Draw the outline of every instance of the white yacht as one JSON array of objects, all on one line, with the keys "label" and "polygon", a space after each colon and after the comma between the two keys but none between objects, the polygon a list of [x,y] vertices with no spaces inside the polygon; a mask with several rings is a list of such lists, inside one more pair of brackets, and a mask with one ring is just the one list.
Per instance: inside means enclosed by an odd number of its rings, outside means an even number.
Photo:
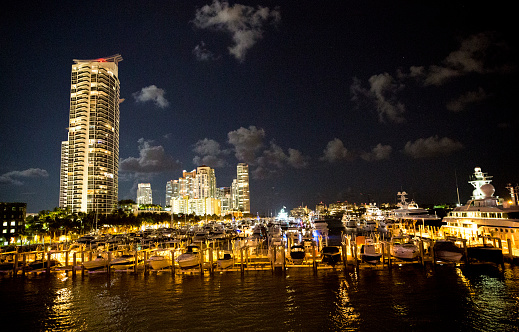
[{"label": "white yacht", "polygon": [[407,193],[404,191],[396,193],[400,197],[400,201],[397,205],[399,209],[391,210],[389,217],[395,223],[409,223],[415,225],[425,225],[441,227],[442,223],[442,219],[435,214],[431,214],[427,209],[420,208],[417,203],[415,203],[413,199],[410,203],[406,199]]},{"label": "white yacht", "polygon": [[505,201],[493,196],[495,190],[492,184],[490,184],[492,176],[489,176],[481,171],[481,168],[476,167],[469,183],[473,185],[474,189],[472,198],[465,205],[457,207],[446,216],[443,219],[445,223],[441,229],[445,235],[456,236],[466,239],[469,245],[477,244],[482,242],[482,238],[498,238],[506,244],[509,239],[513,248],[519,247],[519,207],[517,204],[517,188],[510,185],[506,186],[510,191],[511,197],[510,201]]},{"label": "white yacht", "polygon": [[176,261],[182,269],[194,268],[200,265],[200,247],[197,245],[189,245],[184,253],[177,257]]},{"label": "white yacht", "polygon": [[390,254],[394,257],[403,260],[408,260],[408,261],[417,259],[419,255],[419,250],[417,246],[411,238],[403,236],[392,236],[390,244]]}]

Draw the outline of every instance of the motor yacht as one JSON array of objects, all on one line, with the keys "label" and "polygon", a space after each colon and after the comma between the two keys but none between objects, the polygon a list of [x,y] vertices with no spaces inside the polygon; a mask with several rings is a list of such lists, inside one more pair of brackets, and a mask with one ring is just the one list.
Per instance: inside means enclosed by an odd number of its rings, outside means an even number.
[{"label": "motor yacht", "polygon": [[176,258],[177,263],[179,264],[180,268],[184,269],[193,268],[197,266],[199,266],[200,262],[201,255],[200,250],[200,246],[191,244],[187,247],[185,252],[180,255]]}]

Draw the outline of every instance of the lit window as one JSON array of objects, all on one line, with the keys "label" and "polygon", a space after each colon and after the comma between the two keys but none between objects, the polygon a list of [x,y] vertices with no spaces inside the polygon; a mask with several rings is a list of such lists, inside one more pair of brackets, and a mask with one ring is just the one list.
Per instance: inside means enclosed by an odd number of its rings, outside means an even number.
[{"label": "lit window", "polygon": [[16,222],[15,221],[11,221],[11,226],[15,226],[16,224]]},{"label": "lit window", "polygon": [[3,222],[3,226],[7,226],[9,224],[7,222]]}]

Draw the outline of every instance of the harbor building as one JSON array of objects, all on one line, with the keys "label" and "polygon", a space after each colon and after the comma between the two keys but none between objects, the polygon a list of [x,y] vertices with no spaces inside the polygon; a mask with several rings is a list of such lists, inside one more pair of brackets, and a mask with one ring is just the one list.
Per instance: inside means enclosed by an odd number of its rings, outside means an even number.
[{"label": "harbor building", "polygon": [[153,204],[152,193],[151,184],[149,183],[140,183],[138,184],[137,195],[137,200],[136,200],[138,205],[149,205]]},{"label": "harbor building", "polygon": [[119,139],[119,122],[120,84],[118,76],[118,64],[123,58],[118,54],[110,57],[87,60],[73,60],[71,76],[69,126],[67,142],[62,143],[60,193],[59,203],[61,208],[67,208],[72,212],[94,212],[104,214],[109,214],[117,207],[118,195]]}]

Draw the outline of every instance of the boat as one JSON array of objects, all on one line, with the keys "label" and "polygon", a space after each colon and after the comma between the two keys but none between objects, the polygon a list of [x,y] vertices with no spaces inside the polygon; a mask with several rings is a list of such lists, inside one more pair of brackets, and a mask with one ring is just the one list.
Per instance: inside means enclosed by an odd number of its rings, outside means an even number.
[{"label": "boat", "polygon": [[5,260],[0,263],[0,273],[12,272],[14,269],[15,262],[11,260]]},{"label": "boat", "polygon": [[348,214],[344,214],[342,219],[343,225],[344,223],[345,231],[348,233],[353,233],[357,231],[357,219],[355,216]]},{"label": "boat", "polygon": [[324,242],[328,246],[340,246],[342,243],[342,235],[345,231],[345,227],[341,219],[335,218],[322,218],[312,221],[312,226],[315,230],[317,236],[321,236]]},{"label": "boat", "polygon": [[[503,253],[499,253],[501,245],[489,245],[494,241],[514,244],[519,242],[519,208],[517,200],[517,191],[518,187],[509,185],[506,188],[510,190],[511,200],[501,200],[494,196],[495,189],[491,182],[492,177],[482,172],[481,168],[476,167],[473,174],[468,182],[474,187],[473,194],[466,204],[456,207],[446,216],[442,219],[446,222],[440,229],[446,236],[452,236],[462,238],[467,240],[469,258],[499,260]],[[490,251],[486,255],[481,252]],[[514,248],[508,248],[509,252]]]},{"label": "boat", "polygon": [[380,262],[381,261],[382,253],[377,251],[376,245],[371,241],[370,240],[372,239],[366,239],[366,243],[361,245],[360,252],[361,260],[370,264],[376,264]]},{"label": "boat", "polygon": [[406,198],[407,194],[405,191],[396,193],[400,197],[400,201],[397,205],[398,209],[391,210],[388,215],[388,219],[391,219],[393,223],[408,224],[415,226],[418,225],[440,227],[444,224],[443,220],[435,214],[430,213],[427,209],[421,208],[418,205],[413,199],[408,203]]},{"label": "boat", "polygon": [[83,262],[83,265],[86,270],[91,271],[103,269],[107,268],[109,264],[108,259],[107,259],[100,253],[99,253],[96,258],[90,261],[87,261]]},{"label": "boat", "polygon": [[462,259],[464,254],[464,250],[455,244],[454,240],[446,239],[440,239],[435,242],[433,247],[434,257],[435,255],[435,260],[439,261],[454,262],[458,262]]},{"label": "boat", "polygon": [[113,259],[110,263],[110,267],[116,269],[123,270],[132,268],[135,264],[135,256],[130,254],[124,254],[120,256]]},{"label": "boat", "polygon": [[188,245],[185,252],[180,255],[176,258],[176,260],[182,270],[183,269],[194,268],[194,267],[199,266],[201,257],[200,254],[200,247],[197,245]]},{"label": "boat", "polygon": [[[166,268],[171,267],[172,263],[171,264],[171,259],[163,255],[159,254],[159,251],[159,250],[155,250],[149,257],[146,262],[150,267],[151,269],[156,270],[160,270]],[[160,251],[164,251],[165,250],[161,250]]]},{"label": "boat", "polygon": [[390,255],[398,259],[410,261],[415,260],[419,255],[419,250],[417,246],[408,237],[402,236],[392,236],[390,244]]},{"label": "boat", "polygon": [[469,246],[467,248],[467,254],[469,259],[481,262],[487,262],[499,264],[502,264],[504,259],[503,254],[501,249],[487,243],[485,244]]},{"label": "boat", "polygon": [[377,207],[375,203],[371,203],[366,206],[366,210],[364,214],[363,214],[361,218],[363,226],[362,231],[367,232],[372,232],[376,231],[380,223],[380,222],[384,222],[385,218],[381,210]]},{"label": "boat", "polygon": [[303,245],[301,244],[295,244],[291,246],[290,251],[290,257],[294,265],[300,265],[303,263],[305,256],[305,249]]},{"label": "boat", "polygon": [[230,253],[224,253],[224,256],[221,258],[217,260],[217,267],[221,269],[225,269],[233,266],[234,264],[234,259]]},{"label": "boat", "polygon": [[339,262],[341,261],[341,254],[339,248],[340,247],[332,246],[324,246],[321,251],[322,262],[332,266],[334,266]]},{"label": "boat", "polygon": [[49,265],[50,263],[50,268],[54,268],[62,265],[61,264],[58,260],[55,259],[45,260],[38,259],[27,264],[26,269],[29,270],[33,270],[46,269]]}]

